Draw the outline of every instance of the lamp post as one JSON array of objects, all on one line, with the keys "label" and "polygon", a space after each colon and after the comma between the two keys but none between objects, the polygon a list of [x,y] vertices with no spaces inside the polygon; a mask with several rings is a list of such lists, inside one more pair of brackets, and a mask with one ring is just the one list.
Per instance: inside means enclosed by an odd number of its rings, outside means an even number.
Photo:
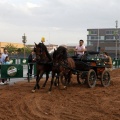
[{"label": "lamp post", "polygon": [[116,29],[115,34],[116,46],[116,50],[115,54],[116,53],[115,57],[116,61],[118,57],[117,56],[117,45],[118,33],[118,28],[117,30],[118,25],[118,21],[116,19],[115,23],[116,21]]},{"label": "lamp post", "polygon": [[22,39],[24,39],[22,41],[24,45],[24,59],[25,57],[25,45],[27,41],[26,37],[27,38],[25,35],[25,32],[23,37],[22,35]]},{"label": "lamp post", "polygon": [[97,47],[97,51],[100,52],[100,38],[99,31],[100,31],[98,27],[98,31],[97,38],[98,36]]}]

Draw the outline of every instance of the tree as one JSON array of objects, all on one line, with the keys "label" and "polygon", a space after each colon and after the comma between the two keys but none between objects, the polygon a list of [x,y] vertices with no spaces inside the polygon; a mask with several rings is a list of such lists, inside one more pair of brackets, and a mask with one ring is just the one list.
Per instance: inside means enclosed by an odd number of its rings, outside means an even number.
[{"label": "tree", "polygon": [[[20,57],[23,57],[24,53],[24,47],[22,48],[17,48],[17,46],[15,46],[12,44],[8,44],[4,47],[8,50],[9,55],[13,57],[14,56],[16,55]],[[28,46],[25,46],[25,53],[27,57],[31,52],[33,50]]]},{"label": "tree", "polygon": [[18,47],[11,44],[7,44],[5,47],[7,50],[9,54],[10,52],[10,54],[14,52],[16,52],[17,48]]}]

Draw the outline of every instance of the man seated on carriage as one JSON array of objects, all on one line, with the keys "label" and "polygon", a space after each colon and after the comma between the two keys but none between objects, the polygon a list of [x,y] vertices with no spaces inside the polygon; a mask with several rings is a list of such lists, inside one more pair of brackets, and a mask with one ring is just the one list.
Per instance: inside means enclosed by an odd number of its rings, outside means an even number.
[{"label": "man seated on carriage", "polygon": [[82,55],[84,55],[84,53],[86,50],[84,43],[84,42],[85,41],[81,40],[79,41],[79,45],[75,47],[75,51],[74,49],[75,53],[75,56],[76,54],[77,58],[81,58]]}]

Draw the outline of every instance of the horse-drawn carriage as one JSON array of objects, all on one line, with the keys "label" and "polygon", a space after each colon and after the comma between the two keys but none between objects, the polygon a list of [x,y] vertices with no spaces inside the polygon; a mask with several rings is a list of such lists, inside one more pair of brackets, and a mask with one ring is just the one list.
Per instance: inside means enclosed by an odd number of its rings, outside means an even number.
[{"label": "horse-drawn carriage", "polygon": [[77,79],[78,83],[84,84],[82,83],[87,83],[90,88],[95,87],[97,79],[98,80],[100,80],[102,85],[105,86],[103,87],[109,86],[110,82],[110,75],[109,71],[105,69],[106,67],[104,63],[105,59],[103,58],[99,52],[87,52],[80,58],[78,58],[74,56],[72,57],[74,60],[76,65],[75,72],[76,70],[75,74],[77,75]]},{"label": "horse-drawn carriage", "polygon": [[60,79],[62,84],[66,86],[70,83],[72,73],[73,75],[74,73],[77,77],[77,80],[80,85],[81,82],[81,84],[85,83],[88,84],[89,87],[95,87],[97,79],[98,80],[100,80],[102,85],[105,87],[110,85],[110,75],[109,71],[105,70],[106,66],[104,64],[103,60],[98,52],[86,52],[80,59],[75,56],[72,56],[68,58],[67,54],[67,50],[65,47],[61,46],[57,48],[58,49],[54,51],[52,57],[50,57],[50,56],[45,45],[42,43],[38,43],[40,44],[35,44],[35,48],[34,49],[36,54],[36,58],[37,68],[36,66],[37,72],[36,83],[34,87],[34,92],[36,88],[40,89],[39,82],[43,74],[46,73],[46,79],[44,84],[43,85],[44,88],[49,77],[49,72],[52,71],[51,81],[51,85],[50,86],[49,91],[51,91],[53,83],[54,83],[54,78],[56,78],[56,80],[59,84],[59,79]]}]

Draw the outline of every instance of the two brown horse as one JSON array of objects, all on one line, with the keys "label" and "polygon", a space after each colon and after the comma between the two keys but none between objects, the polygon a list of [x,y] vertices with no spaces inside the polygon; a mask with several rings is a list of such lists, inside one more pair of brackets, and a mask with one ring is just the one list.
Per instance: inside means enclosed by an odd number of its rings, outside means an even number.
[{"label": "two brown horse", "polygon": [[52,69],[52,59],[49,53],[48,52],[48,51],[45,45],[42,43],[37,44],[35,43],[34,51],[36,55],[36,72],[37,70],[36,77],[36,83],[33,90],[31,91],[34,92],[35,92],[36,87],[38,90],[40,88],[39,83],[39,82],[45,72],[46,76],[46,79],[42,87],[45,87],[49,77],[49,74]]},{"label": "two brown horse", "polygon": [[[54,50],[53,57],[53,62],[52,73],[51,84],[49,90],[50,91],[52,90],[52,86],[54,81],[55,74],[57,74],[60,78],[60,79],[63,84],[63,79],[64,81],[64,85],[66,86],[70,81],[72,73],[72,71],[75,67],[75,63],[73,59],[72,58],[68,58],[67,55],[67,49],[65,47],[61,46],[60,46],[56,49],[58,50]],[[59,81],[58,82],[59,84]]]}]

